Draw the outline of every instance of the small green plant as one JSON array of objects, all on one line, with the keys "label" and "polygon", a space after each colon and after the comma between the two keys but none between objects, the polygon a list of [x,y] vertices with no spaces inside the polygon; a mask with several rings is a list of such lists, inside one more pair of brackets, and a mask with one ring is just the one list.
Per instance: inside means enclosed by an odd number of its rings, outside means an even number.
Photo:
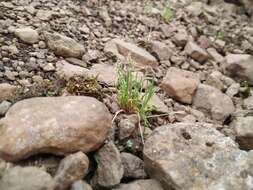
[{"label": "small green plant", "polygon": [[162,16],[165,21],[165,22],[169,23],[172,19],[174,15],[174,14],[173,10],[169,7],[167,7],[169,6],[165,7],[163,12],[162,15]]},{"label": "small green plant", "polygon": [[216,35],[216,38],[222,40],[224,40],[225,36],[225,32],[221,31],[218,31]]},{"label": "small green plant", "polygon": [[144,8],[144,13],[146,14],[150,14],[152,12],[152,8],[153,8],[151,3],[150,2],[146,2]]},{"label": "small green plant", "polygon": [[247,98],[247,97],[251,96],[251,89],[250,85],[248,81],[242,81],[240,85],[241,89],[240,87],[240,92],[243,98]]},{"label": "small green plant", "polygon": [[121,109],[125,111],[127,113],[138,113],[140,118],[146,128],[149,124],[147,116],[152,110],[152,108],[149,104],[149,103],[155,92],[155,88],[152,82],[149,84],[147,88],[144,88],[144,85],[146,81],[147,83],[147,79],[137,79],[137,75],[135,77],[132,69],[132,64],[133,64],[132,60],[129,60],[127,64],[123,66],[119,66],[118,71],[117,91],[117,95],[118,99]]},{"label": "small green plant", "polygon": [[130,139],[129,139],[126,144],[126,148],[131,151],[132,151],[133,147],[133,141]]}]

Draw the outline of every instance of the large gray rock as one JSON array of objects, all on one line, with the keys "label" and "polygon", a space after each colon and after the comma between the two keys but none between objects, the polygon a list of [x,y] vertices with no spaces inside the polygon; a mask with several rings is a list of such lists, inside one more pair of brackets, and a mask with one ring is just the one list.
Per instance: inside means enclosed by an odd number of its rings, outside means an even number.
[{"label": "large gray rock", "polygon": [[110,141],[110,142],[104,145],[98,152],[96,156],[97,161],[98,163],[98,167],[95,174],[94,178],[92,179],[94,187],[95,186],[107,188],[111,188],[119,184],[123,176],[124,170],[121,159],[120,153],[119,151],[112,141]]},{"label": "large gray rock", "polygon": [[244,151],[239,150],[235,142],[230,138],[225,136],[215,129],[212,124],[200,123],[178,123],[156,128],[147,140],[144,149],[144,161],[146,170],[150,176],[160,181],[163,185],[164,189],[183,190],[215,190],[219,189],[228,190],[248,190],[253,188],[253,183],[250,182],[253,180],[252,172],[253,152],[248,153]]},{"label": "large gray rock", "polygon": [[96,150],[103,142],[106,137],[107,133],[111,126],[111,115],[104,104],[103,104],[94,98],[82,96],[77,97],[71,96],[66,97],[54,97],[34,98],[21,101],[15,104],[10,108],[5,117],[0,122],[1,129],[0,132],[0,157],[12,161],[23,159],[38,153],[50,153],[60,155],[64,155],[79,151],[88,152]]},{"label": "large gray rock", "polygon": [[87,156],[83,153],[81,152],[77,152],[77,153],[69,155],[62,160],[59,166],[54,178],[55,182],[55,190],[64,190],[71,186],[73,182],[78,181],[76,180],[81,180],[87,173],[89,165],[89,160]]},{"label": "large gray rock", "polygon": [[234,78],[240,81],[244,81],[245,80],[253,84],[253,56],[252,56],[248,54],[229,54],[226,56],[225,73],[227,74],[233,78]]},{"label": "large gray rock", "polygon": [[146,179],[148,180],[138,180],[128,184],[122,184],[118,187],[112,190],[163,190],[163,189],[160,183],[155,180],[151,179]]},{"label": "large gray rock", "polygon": [[200,84],[198,87],[196,92],[193,98],[193,105],[198,109],[199,109],[207,114],[211,116],[211,118],[217,121],[222,122],[235,111],[235,109],[232,101],[230,97],[223,93],[219,90],[215,88],[208,85]]},{"label": "large gray rock", "polygon": [[57,55],[64,57],[70,57],[81,58],[85,51],[83,45],[81,45],[74,40],[70,38],[57,33],[49,34],[51,33],[45,33],[45,37],[47,42],[48,47]]},{"label": "large gray rock", "polygon": [[46,172],[35,167],[26,167],[22,168],[17,166],[6,171],[3,176],[0,180],[0,189],[3,190],[54,190],[54,182],[51,176],[47,173]]}]

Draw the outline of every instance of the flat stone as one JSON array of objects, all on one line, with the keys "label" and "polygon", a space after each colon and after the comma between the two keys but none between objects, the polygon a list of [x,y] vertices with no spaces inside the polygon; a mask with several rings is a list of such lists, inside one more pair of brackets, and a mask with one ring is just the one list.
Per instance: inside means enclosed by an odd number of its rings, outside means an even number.
[{"label": "flat stone", "polygon": [[[252,173],[246,173],[252,170],[252,159],[253,152],[248,153],[244,151],[239,150],[235,142],[230,138],[225,136],[215,129],[212,124],[202,123],[176,123],[170,125],[159,127],[154,130],[145,143],[144,150],[144,161],[146,170],[149,175],[162,183],[164,189],[184,190],[182,189],[193,190],[214,190],[218,189],[229,190],[238,190],[251,189],[253,184],[248,182],[253,179]],[[245,176],[240,174],[245,173]]]},{"label": "flat stone", "polygon": [[217,121],[224,122],[226,118],[232,114],[235,110],[234,104],[233,103],[230,97],[223,93],[219,90],[213,87],[208,85],[200,84],[198,87],[193,99],[193,105],[198,109],[199,109],[208,115],[213,119]]},{"label": "flat stone", "polygon": [[253,56],[252,56],[248,54],[229,54],[226,56],[225,73],[226,74],[235,79],[241,81],[247,81],[253,85],[253,74],[252,76],[253,70]]},{"label": "flat stone", "polygon": [[67,59],[65,60],[71,64],[86,68],[87,67],[87,63],[79,59],[75,58],[65,58]]},{"label": "flat stone", "polygon": [[187,54],[188,55],[192,58],[200,63],[204,63],[208,58],[208,55],[206,51],[200,47],[195,43],[191,41],[188,41],[188,42],[185,47],[185,51]]},{"label": "flat stone", "polygon": [[98,81],[103,82],[110,86],[115,86],[117,81],[117,77],[118,73],[117,72],[117,68],[114,66],[107,64],[95,64],[91,67],[90,71],[92,75],[97,76],[98,76]]},{"label": "flat stone", "polygon": [[61,78],[68,79],[74,76],[90,76],[90,71],[88,69],[75,65],[73,65],[64,60],[63,60],[56,62],[56,74]]},{"label": "flat stone", "polygon": [[114,39],[113,41],[116,45],[118,52],[125,57],[129,57],[135,61],[137,63],[142,65],[143,66],[149,66],[154,67],[158,66],[158,63],[155,57],[151,55],[151,54],[142,48],[139,47],[134,44],[126,42],[122,40],[118,39]]},{"label": "flat stone", "polygon": [[158,181],[152,179],[148,179],[146,180],[137,180],[133,182],[126,184],[122,184],[118,187],[112,190],[163,190],[162,186],[161,185]]},{"label": "flat stone", "polygon": [[17,166],[6,171],[3,176],[0,180],[0,189],[3,190],[54,190],[54,183],[52,178],[49,174],[42,170],[36,167],[24,167],[24,168]]},{"label": "flat stone", "polygon": [[39,35],[37,31],[31,28],[27,27],[25,28],[20,28],[15,30],[14,32],[15,36],[16,36],[22,40],[24,42],[29,44],[33,44],[39,41]]},{"label": "flat stone", "polygon": [[197,76],[193,73],[189,71],[182,70],[174,67],[170,67],[167,72],[166,76],[164,77],[162,82],[161,85],[162,89],[170,96],[179,101],[183,103],[191,104],[192,102],[193,96],[196,90],[199,83],[199,80]]},{"label": "flat stone", "polygon": [[57,33],[49,34],[51,33],[45,33],[45,35],[44,35],[48,46],[56,55],[64,57],[68,57],[81,58],[85,51],[84,48],[84,46],[78,43],[74,40],[73,39]]},{"label": "flat stone", "polygon": [[66,157],[62,160],[59,166],[54,178],[55,184],[55,190],[64,190],[71,186],[75,181],[80,180],[87,174],[89,165],[89,159],[85,154],[81,152],[77,152]]},{"label": "flat stone", "polygon": [[108,131],[111,127],[111,115],[103,103],[91,97],[80,96],[76,97],[72,96],[66,97],[47,97],[26,99],[15,104],[8,110],[5,117],[0,122],[1,129],[0,132],[0,157],[10,161],[15,161],[23,159],[35,154],[42,153],[50,153],[58,155],[66,155],[78,151],[89,152],[94,151],[102,144],[106,137]]}]

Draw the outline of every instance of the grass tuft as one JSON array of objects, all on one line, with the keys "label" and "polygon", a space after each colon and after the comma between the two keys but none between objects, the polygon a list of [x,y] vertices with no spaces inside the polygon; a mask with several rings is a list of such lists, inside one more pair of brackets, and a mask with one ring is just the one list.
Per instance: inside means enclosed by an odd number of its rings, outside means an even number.
[{"label": "grass tuft", "polygon": [[169,23],[172,19],[174,15],[174,14],[173,10],[169,7],[167,7],[169,6],[165,7],[163,11],[162,16],[165,22]]},{"label": "grass tuft", "polygon": [[128,64],[119,66],[118,70],[117,91],[117,95],[120,107],[123,110],[127,113],[138,113],[140,117],[141,121],[143,121],[145,127],[149,126],[148,118],[148,114],[154,109],[149,105],[149,103],[155,92],[155,88],[153,82],[149,83],[148,87],[144,87],[147,80],[146,78],[138,79],[136,74],[135,76],[132,67],[133,61],[129,59]]}]

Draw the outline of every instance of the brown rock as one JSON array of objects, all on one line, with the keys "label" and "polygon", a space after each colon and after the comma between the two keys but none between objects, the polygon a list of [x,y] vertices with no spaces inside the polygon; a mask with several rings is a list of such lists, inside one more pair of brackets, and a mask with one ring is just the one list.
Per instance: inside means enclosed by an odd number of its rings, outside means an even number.
[{"label": "brown rock", "polygon": [[69,96],[67,97],[50,97],[26,99],[15,104],[9,109],[4,119],[0,120],[0,124],[1,128],[0,133],[0,157],[11,161],[15,161],[26,158],[37,153],[50,153],[60,155],[64,155],[78,151],[88,152],[96,150],[103,142],[106,137],[107,133],[111,126],[111,115],[105,106],[100,102],[94,98],[81,96],[77,97]]},{"label": "brown rock", "polygon": [[122,140],[127,138],[132,135],[136,128],[138,124],[139,120],[138,121],[138,116],[135,114],[131,115],[127,115],[125,118],[121,119],[119,123],[118,122],[119,134],[119,139]]},{"label": "brown rock", "polygon": [[175,34],[174,39],[175,40],[173,40],[176,45],[182,47],[184,47],[186,44],[189,38],[189,37],[186,30],[184,29],[179,29],[177,33]]},{"label": "brown rock", "polygon": [[74,76],[90,76],[89,73],[90,71],[88,69],[75,65],[70,64],[66,61],[65,60],[61,60],[56,63],[56,74],[60,77],[64,79],[68,79]]},{"label": "brown rock", "polygon": [[37,31],[32,29],[32,28],[27,27],[25,28],[20,28],[15,30],[14,33],[14,34],[24,42],[29,44],[33,44],[37,42],[38,42],[39,39],[39,35]]},{"label": "brown rock", "polygon": [[93,179],[92,179],[95,186],[110,188],[115,186],[119,184],[123,176],[124,169],[122,163],[119,150],[117,148],[114,144],[113,142],[110,142],[106,144],[98,151],[97,155],[98,163],[98,167],[95,175]]},{"label": "brown rock", "polygon": [[199,79],[194,75],[194,73],[188,71],[177,69],[179,68],[170,67],[172,68],[169,68],[166,75],[163,80],[161,84],[162,89],[167,92],[170,96],[181,102],[185,103],[190,104],[192,103],[192,99],[196,89],[199,83]]},{"label": "brown rock", "polygon": [[191,41],[188,41],[187,45],[185,47],[185,52],[192,58],[200,63],[201,63],[205,62],[208,58],[208,55],[206,51],[200,47],[195,43]]},{"label": "brown rock", "polygon": [[6,171],[0,181],[0,189],[3,190],[54,190],[54,183],[52,177],[47,173],[46,172],[35,167],[24,167],[24,168],[17,166]]},{"label": "brown rock", "polygon": [[117,81],[117,71],[116,67],[108,64],[94,64],[91,69],[90,72],[92,75],[97,76],[98,76],[98,80],[101,82],[103,82],[110,86],[115,86]]},{"label": "brown rock", "polygon": [[87,156],[83,153],[82,152],[78,152],[74,154],[72,154],[64,158],[61,162],[54,178],[55,182],[55,190],[64,190],[71,186],[72,183],[83,178],[87,173],[89,165],[89,160]]},{"label": "brown rock", "polygon": [[10,98],[14,95],[18,88],[17,86],[11,85],[7,83],[4,83],[0,84],[0,102],[6,100]]},{"label": "brown rock", "polygon": [[198,87],[193,99],[193,105],[197,108],[204,112],[208,115],[210,114],[211,118],[217,121],[224,122],[226,118],[232,114],[235,110],[234,105],[230,97],[223,93],[219,90],[215,88],[208,85],[200,84]]},{"label": "brown rock", "polygon": [[150,54],[150,53],[143,49],[133,44],[126,42],[122,41],[124,40],[120,40],[116,39],[118,40],[114,40],[115,45],[116,44],[119,53],[126,57],[129,56],[136,62],[143,65],[144,66],[150,66],[154,67],[158,66],[158,64],[156,58]]},{"label": "brown rock", "polygon": [[151,48],[152,52],[154,52],[156,54],[160,61],[169,60],[173,54],[173,51],[165,44],[159,41],[155,41],[151,42]]},{"label": "brown rock", "polygon": [[144,163],[141,159],[136,156],[132,155],[133,154],[123,152],[122,154],[121,152],[121,157],[122,163],[124,167],[124,176],[125,178],[129,178],[142,179],[147,177],[147,175],[145,171],[144,170]]},{"label": "brown rock", "polygon": [[45,39],[46,37],[47,44],[52,51],[54,51],[55,54],[64,57],[70,57],[81,58],[84,53],[84,46],[81,45],[74,40],[68,37],[62,35],[58,33],[51,34],[49,33],[45,33]]}]

